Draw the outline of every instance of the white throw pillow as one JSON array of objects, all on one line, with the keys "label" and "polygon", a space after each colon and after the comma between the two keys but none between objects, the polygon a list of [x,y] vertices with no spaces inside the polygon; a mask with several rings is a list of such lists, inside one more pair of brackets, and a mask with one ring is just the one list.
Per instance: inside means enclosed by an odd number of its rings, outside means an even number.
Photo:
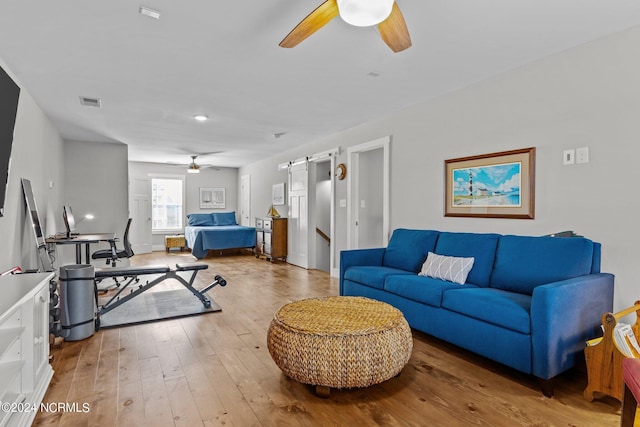
[{"label": "white throw pillow", "polygon": [[438,255],[428,251],[428,255],[423,265],[419,275],[448,281],[460,284],[464,284],[470,271],[473,266],[474,261],[474,257],[458,257]]}]

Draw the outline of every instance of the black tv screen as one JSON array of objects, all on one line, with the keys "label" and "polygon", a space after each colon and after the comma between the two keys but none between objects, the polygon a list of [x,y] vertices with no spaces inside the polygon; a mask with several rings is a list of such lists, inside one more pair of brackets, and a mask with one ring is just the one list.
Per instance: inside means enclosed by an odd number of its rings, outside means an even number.
[{"label": "black tv screen", "polygon": [[0,66],[0,216],[4,216],[4,207],[9,175],[9,170],[13,140],[13,136],[17,112],[20,89],[7,73]]}]

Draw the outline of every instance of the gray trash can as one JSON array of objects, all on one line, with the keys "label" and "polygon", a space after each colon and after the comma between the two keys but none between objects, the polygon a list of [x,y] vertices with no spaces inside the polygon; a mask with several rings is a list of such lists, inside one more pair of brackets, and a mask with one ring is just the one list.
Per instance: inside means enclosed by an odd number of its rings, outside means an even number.
[{"label": "gray trash can", "polygon": [[94,286],[95,271],[93,265],[76,264],[60,266],[59,281],[60,303],[60,323],[62,330],[61,336],[67,341],[75,341],[84,339],[92,336],[95,331],[96,305]]}]

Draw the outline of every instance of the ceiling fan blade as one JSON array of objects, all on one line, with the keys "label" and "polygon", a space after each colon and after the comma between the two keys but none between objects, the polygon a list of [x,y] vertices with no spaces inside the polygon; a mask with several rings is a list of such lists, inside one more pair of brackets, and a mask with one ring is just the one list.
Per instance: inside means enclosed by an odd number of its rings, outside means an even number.
[{"label": "ceiling fan blade", "polygon": [[379,32],[384,42],[395,52],[399,52],[411,47],[412,44],[406,23],[397,3],[394,2],[392,11],[389,17],[378,25]]},{"label": "ceiling fan blade", "polygon": [[310,36],[325,25],[339,14],[338,8],[336,0],[327,0],[323,3],[300,22],[280,43],[279,46],[286,48],[292,48]]}]

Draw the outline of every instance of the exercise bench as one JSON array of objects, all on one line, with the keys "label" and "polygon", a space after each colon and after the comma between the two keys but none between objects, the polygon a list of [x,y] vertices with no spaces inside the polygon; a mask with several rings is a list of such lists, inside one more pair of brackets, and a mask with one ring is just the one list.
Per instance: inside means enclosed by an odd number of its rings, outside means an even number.
[{"label": "exercise bench", "polygon": [[[120,277],[124,279],[122,285],[119,284],[117,292],[110,298],[108,302],[98,307],[98,317],[112,310],[162,282],[169,279],[175,279],[190,291],[201,301],[206,308],[211,307],[211,302],[205,293],[217,285],[226,286],[227,282],[221,276],[216,275],[213,282],[201,289],[196,289],[193,285],[197,273],[201,270],[208,269],[208,263],[193,262],[191,263],[177,263],[175,269],[171,269],[168,265],[153,265],[126,267],[106,268],[95,268],[95,285],[96,305],[98,301],[98,296],[97,283],[106,278],[116,278]],[[137,289],[130,289],[130,293],[120,297],[124,290],[128,288],[133,283],[139,283],[139,276],[151,274],[160,274],[162,275],[142,285],[138,285]],[[179,274],[185,272],[191,272],[191,276],[187,279]]]}]

